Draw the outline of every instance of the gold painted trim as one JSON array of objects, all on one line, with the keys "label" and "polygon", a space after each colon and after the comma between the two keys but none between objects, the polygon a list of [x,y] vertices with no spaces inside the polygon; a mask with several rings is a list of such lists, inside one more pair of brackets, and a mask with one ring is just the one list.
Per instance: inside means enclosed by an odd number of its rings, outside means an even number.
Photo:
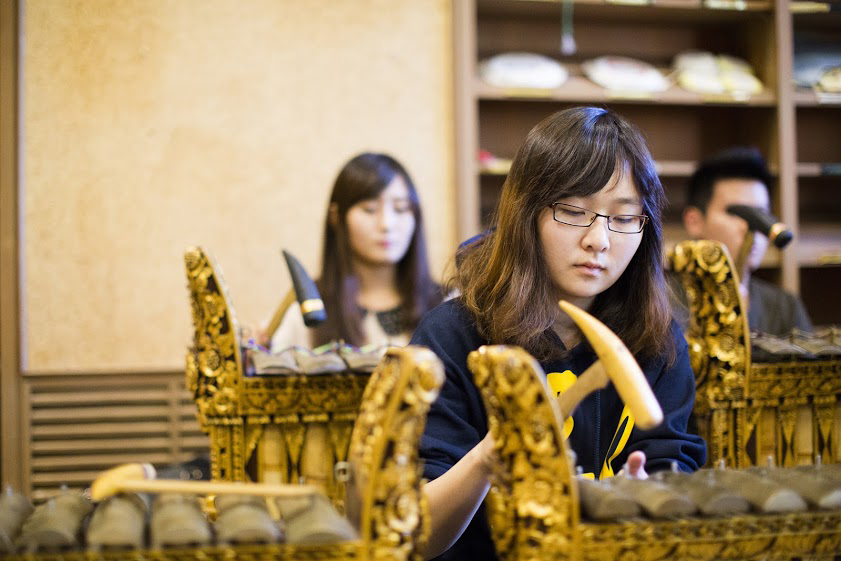
[{"label": "gold painted trim", "polygon": [[302,313],[305,314],[311,313],[311,312],[324,310],[324,302],[320,299],[309,299],[304,301],[300,304]]},{"label": "gold painted trim", "polygon": [[769,240],[773,243],[778,235],[782,232],[786,230],[786,226],[781,222],[777,222],[770,228],[769,233]]}]

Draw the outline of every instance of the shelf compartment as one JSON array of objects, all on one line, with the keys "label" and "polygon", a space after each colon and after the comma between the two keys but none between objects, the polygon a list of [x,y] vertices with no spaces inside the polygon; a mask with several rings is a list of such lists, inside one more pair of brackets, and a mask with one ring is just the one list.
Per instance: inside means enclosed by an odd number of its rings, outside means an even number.
[{"label": "shelf compartment", "polygon": [[796,110],[797,162],[815,162],[831,164],[841,161],[841,104],[834,107],[800,107]]},{"label": "shelf compartment", "polygon": [[801,267],[837,266],[841,265],[841,223],[823,223],[801,224],[797,248],[798,262]]},{"label": "shelf compartment", "polygon": [[833,177],[838,177],[838,181],[841,182],[841,162],[800,162],[796,164],[797,175],[802,178]]},{"label": "shelf compartment", "polygon": [[[701,106],[689,107],[652,104],[642,105],[615,103],[599,104],[609,107],[626,118],[642,131],[656,161],[676,163],[670,172],[682,167],[684,172],[688,171],[687,162],[695,162],[732,145],[754,145],[767,155],[772,153],[771,139],[775,137],[774,108],[758,107],[741,107]],[[512,158],[531,128],[553,112],[582,104],[570,103],[535,103],[531,101],[483,100],[478,103],[479,115],[479,147],[499,158]]]},{"label": "shelf compartment", "polygon": [[[610,100],[611,96],[600,87],[585,80],[579,84],[575,78],[583,76],[575,66],[586,60],[605,55],[620,55],[645,61],[659,68],[670,67],[674,56],[683,51],[701,50],[743,58],[749,62],[766,88],[753,102],[763,104],[775,104],[774,89],[777,79],[772,55],[766,47],[773,42],[773,21],[769,2],[745,3],[745,10],[699,8],[700,2],[673,2],[670,7],[617,5],[606,2],[576,3],[572,22],[577,51],[571,56],[561,56],[561,2],[480,0],[477,4],[476,25],[476,62],[502,52],[521,51],[537,53],[556,58],[572,69],[573,80],[548,97],[564,101],[591,100]],[[674,88],[657,96],[653,102],[686,104],[743,102],[739,100],[703,96]],[[478,96],[501,97],[507,94],[476,86]],[[516,92],[516,96],[536,97],[535,92]]]}]

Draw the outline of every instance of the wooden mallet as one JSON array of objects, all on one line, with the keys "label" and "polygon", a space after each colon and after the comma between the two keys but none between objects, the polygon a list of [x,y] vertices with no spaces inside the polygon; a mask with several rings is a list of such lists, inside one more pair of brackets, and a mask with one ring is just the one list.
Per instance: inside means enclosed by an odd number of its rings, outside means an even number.
[{"label": "wooden mallet", "polygon": [[590,393],[607,386],[608,382],[612,381],[624,403],[628,406],[635,420],[635,424],[643,429],[651,429],[664,420],[662,410],[636,360],[621,340],[604,324],[588,313],[566,301],[562,300],[558,303],[562,310],[568,314],[579,327],[597,354],[598,360],[580,375],[572,386],[556,399],[564,419],[571,415],[577,405]]},{"label": "wooden mallet", "polygon": [[241,495],[287,497],[305,497],[322,494],[315,486],[305,485],[271,484],[213,481],[177,480],[155,479],[156,473],[152,464],[130,463],[121,465],[103,472],[92,483],[90,488],[91,500],[99,501],[121,492],[177,493],[211,495]]}]

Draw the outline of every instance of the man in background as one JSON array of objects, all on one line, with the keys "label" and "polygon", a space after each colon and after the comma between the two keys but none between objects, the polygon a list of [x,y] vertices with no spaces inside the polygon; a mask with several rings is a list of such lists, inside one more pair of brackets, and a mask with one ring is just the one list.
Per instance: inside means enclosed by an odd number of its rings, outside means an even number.
[{"label": "man in background", "polygon": [[[754,148],[736,147],[719,153],[701,163],[689,180],[687,205],[683,212],[684,228],[693,239],[708,239],[718,241],[727,247],[732,260],[738,257],[748,227],[746,221],[725,211],[729,205],[747,205],[770,212],[770,195],[773,179],[761,154]],[[812,323],[800,299],[770,283],[754,277],[752,273],[759,267],[768,246],[768,237],[755,231],[753,247],[740,274],[740,291],[747,306],[750,329],[778,336],[786,334],[795,327],[808,331],[812,331]]]}]

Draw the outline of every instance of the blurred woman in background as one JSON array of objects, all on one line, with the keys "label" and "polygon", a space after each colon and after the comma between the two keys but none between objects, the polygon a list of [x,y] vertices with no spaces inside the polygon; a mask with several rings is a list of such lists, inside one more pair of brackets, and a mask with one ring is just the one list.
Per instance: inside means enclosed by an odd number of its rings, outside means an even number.
[{"label": "blurred woman in background", "polygon": [[312,329],[305,327],[299,304],[290,304],[274,333],[264,333],[264,342],[271,341],[271,347],[275,352],[294,345],[312,348],[338,340],[360,347],[366,345],[405,345],[424,313],[442,301],[442,288],[430,277],[421,209],[414,183],[403,166],[391,156],[379,153],[363,153],[351,159],[340,171],[333,186],[325,222],[321,274],[317,282],[326,310],[327,321]]}]

